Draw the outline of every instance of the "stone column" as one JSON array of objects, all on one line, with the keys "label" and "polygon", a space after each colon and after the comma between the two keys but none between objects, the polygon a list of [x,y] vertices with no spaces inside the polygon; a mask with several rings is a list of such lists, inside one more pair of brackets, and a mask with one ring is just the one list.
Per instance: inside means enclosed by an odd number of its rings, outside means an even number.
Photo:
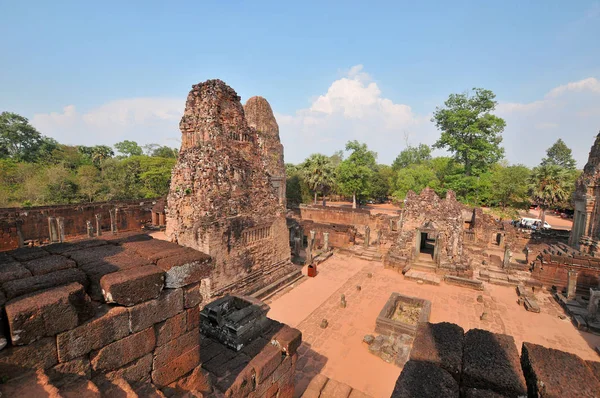
[{"label": "stone column", "polygon": [[161,226],[166,225],[166,218],[164,213],[159,213],[159,225]]},{"label": "stone column", "polygon": [[86,221],[87,233],[88,237],[90,237],[90,238],[94,236],[94,232],[92,222],[88,220]]},{"label": "stone column", "polygon": [[377,231],[377,244],[380,245],[382,244],[382,230],[380,229],[378,230]]},{"label": "stone column", "polygon": [[118,208],[114,208],[109,210],[109,213],[111,221],[111,231],[114,235],[115,234],[118,232],[117,223],[118,212]]},{"label": "stone column", "polygon": [[330,250],[329,249],[329,232],[323,232],[324,241],[324,245],[323,249],[326,251]]},{"label": "stone column", "polygon": [[56,218],[52,217],[48,217],[49,237],[50,243],[54,243],[59,242],[59,237],[58,224]]},{"label": "stone column", "polygon": [[294,251],[294,257],[299,257],[300,255],[301,248],[302,242],[302,238],[300,237],[294,237],[294,247],[293,245]]},{"label": "stone column", "polygon": [[158,224],[159,222],[158,217],[158,213],[154,212],[151,212],[151,219],[152,225],[156,226],[160,225]]},{"label": "stone column", "polygon": [[97,214],[95,215],[96,223],[96,236],[100,236],[102,235],[102,231],[101,224],[102,218],[101,214]]},{"label": "stone column", "polygon": [[58,224],[58,230],[59,240],[61,243],[65,241],[64,222],[64,217],[59,217],[57,218]]},{"label": "stone column", "polygon": [[314,231],[310,231],[310,236],[308,240],[308,244],[306,249],[305,262],[308,265],[312,263],[312,251],[314,236]]},{"label": "stone column", "polygon": [[370,227],[368,226],[365,227],[364,243],[364,247],[367,248],[369,247],[370,243]]},{"label": "stone column", "polygon": [[504,234],[500,234],[499,242],[499,246],[501,247],[504,246],[505,242],[505,238]]},{"label": "stone column", "polygon": [[508,246],[505,247],[503,262],[503,269],[508,270],[510,266],[510,262],[511,254],[510,250]]},{"label": "stone column", "polygon": [[310,242],[311,248],[314,247],[316,232],[316,231],[311,230],[310,233]]},{"label": "stone column", "polygon": [[570,299],[575,299],[576,295],[577,279],[577,271],[573,270],[569,270],[568,272],[567,289],[567,298]]},{"label": "stone column", "polygon": [[600,298],[600,290],[597,290],[590,288],[590,297],[588,307],[588,320],[592,321],[594,322],[598,320],[598,310]]},{"label": "stone column", "polygon": [[21,228],[23,221],[19,219],[15,222],[17,236],[18,242],[18,247],[21,248],[25,246],[24,244],[24,240]]}]

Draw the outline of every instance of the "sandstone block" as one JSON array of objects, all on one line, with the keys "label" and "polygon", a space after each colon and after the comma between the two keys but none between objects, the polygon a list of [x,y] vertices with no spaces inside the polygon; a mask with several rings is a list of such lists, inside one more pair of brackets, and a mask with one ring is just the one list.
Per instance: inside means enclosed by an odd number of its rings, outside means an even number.
[{"label": "sandstone block", "polygon": [[276,368],[272,375],[272,381],[274,382],[278,382],[288,374],[292,372],[292,362],[294,361],[292,356],[285,356],[281,364]]},{"label": "sandstone block", "polygon": [[48,252],[39,247],[24,247],[7,252],[11,256],[16,260],[20,262],[24,262],[43,257],[48,256]]},{"label": "sandstone block", "polygon": [[184,306],[186,309],[189,308],[194,307],[200,304],[202,300],[202,297],[200,293],[200,283],[194,283],[183,288],[184,294]]},{"label": "sandstone block", "polygon": [[7,299],[12,299],[22,295],[71,283],[76,282],[85,287],[88,287],[88,281],[86,275],[81,270],[75,269],[66,269],[45,274],[11,281],[5,283],[1,286],[6,294]]},{"label": "sandstone block", "polygon": [[23,264],[34,276],[48,274],[48,273],[65,269],[74,268],[76,267],[76,262],[63,256],[55,255],[48,256],[36,259],[23,263]]},{"label": "sandstone block", "polygon": [[39,368],[44,369],[50,368],[58,363],[56,340],[49,337],[25,346],[15,346],[6,348],[0,352],[0,377],[5,377],[9,379],[23,375],[26,371]]},{"label": "sandstone block", "polygon": [[149,328],[138,333],[133,334],[106,346],[97,351],[93,351],[90,356],[92,366],[93,370],[103,370],[108,371],[117,369],[153,351],[156,343],[154,328]]},{"label": "sandstone block", "polygon": [[455,379],[446,371],[434,365],[429,363],[410,360],[405,365],[395,385],[391,398],[435,397],[444,398],[459,397],[459,386]]},{"label": "sandstone block", "polygon": [[284,325],[282,329],[274,336],[271,342],[273,344],[280,348],[285,354],[291,356],[295,354],[302,341],[302,333],[297,329],[292,328],[286,325]]},{"label": "sandstone block", "polygon": [[6,312],[13,344],[18,345],[25,345],[46,336],[51,336],[73,328],[93,316],[94,310],[91,302],[80,283],[73,283],[68,285],[47,290],[20,297],[11,301],[6,304]]},{"label": "sandstone block", "polygon": [[428,362],[446,370],[459,382],[462,363],[464,331],[461,327],[455,324],[445,322],[435,324],[426,322],[418,325],[412,349],[410,353],[410,359],[417,361]]},{"label": "sandstone block", "polygon": [[160,269],[154,266],[143,266],[112,273],[104,276],[100,279],[100,284],[104,298],[107,303],[115,303],[126,306],[131,306],[148,300],[155,299],[159,296],[164,284],[164,272]]},{"label": "sandstone block", "polygon": [[581,358],[573,354],[525,342],[522,347],[521,362],[527,383],[527,387],[531,396],[543,398],[550,397],[590,397],[597,396],[600,392],[600,381],[596,379],[592,371]]},{"label": "sandstone block", "polygon": [[25,267],[19,263],[15,261],[5,262],[0,265],[0,284],[19,279],[27,278],[32,276],[31,272]]},{"label": "sandstone block", "polygon": [[191,330],[200,326],[200,310],[199,306],[195,306],[197,307],[193,307],[186,310],[187,316],[187,330]]},{"label": "sandstone block", "polygon": [[212,382],[210,377],[208,373],[201,368],[201,366],[197,366],[188,376],[183,377],[175,382],[170,384],[169,387],[174,389],[180,393],[184,393],[190,391],[198,391],[204,393],[208,393],[212,392]]},{"label": "sandstone block", "polygon": [[57,339],[58,355],[61,362],[69,361],[121,339],[130,334],[129,325],[129,315],[127,309],[120,307],[116,307],[110,308],[106,306],[100,309],[95,317],[89,321],[76,328],[57,335]]},{"label": "sandstone block", "polygon": [[200,345],[200,330],[197,328],[175,339],[170,341],[164,345],[156,348],[154,355],[154,361],[153,365],[154,369],[168,366],[168,364],[189,350]]},{"label": "sandstone block", "polygon": [[55,386],[60,387],[67,382],[77,378],[91,379],[91,368],[89,359],[86,357],[80,357],[73,360],[59,364],[51,368],[46,370],[46,373]]},{"label": "sandstone block", "polygon": [[84,379],[76,379],[62,386],[59,391],[61,398],[102,398],[100,391],[96,385],[90,380]]},{"label": "sandstone block", "polygon": [[106,243],[105,241],[98,239],[86,239],[86,240],[75,242],[69,242],[57,243],[49,245],[43,247],[44,250],[51,254],[65,254],[69,252],[74,251],[105,245]]},{"label": "sandstone block", "polygon": [[152,239],[153,240],[133,241],[123,243],[123,247],[134,252],[149,261],[154,262],[162,258],[185,253],[190,249],[168,241]]},{"label": "sandstone block", "polygon": [[152,369],[153,355],[150,353],[121,368],[106,374],[108,378],[112,379],[117,378],[121,378],[130,383],[139,382],[150,382],[150,374]]},{"label": "sandstone block", "polygon": [[161,346],[173,340],[182,335],[187,331],[186,312],[181,312],[173,317],[155,325],[155,329],[157,338],[157,346]]},{"label": "sandstone block", "polygon": [[211,257],[203,253],[196,251],[189,251],[186,253],[164,258],[158,260],[156,265],[166,272],[165,287],[170,288],[179,288],[194,283],[198,282],[202,279],[207,277],[211,274],[212,268],[212,264]]},{"label": "sandstone block", "polygon": [[497,393],[489,390],[486,390],[473,388],[471,389],[467,389],[465,394],[465,398],[506,398],[506,396]]},{"label": "sandstone block", "polygon": [[130,315],[131,331],[136,332],[147,328],[155,324],[170,318],[183,311],[183,291],[180,289],[165,289],[157,299],[144,302],[128,308]]},{"label": "sandstone block", "polygon": [[250,362],[250,366],[254,369],[256,377],[256,383],[260,384],[269,377],[282,362],[285,354],[282,353],[281,349],[268,343]]},{"label": "sandstone block", "polygon": [[345,384],[332,379],[330,379],[324,387],[321,392],[321,396],[325,397],[340,398],[347,398],[351,391],[351,387]]},{"label": "sandstone block", "polygon": [[524,378],[521,369],[518,352],[512,336],[493,333],[479,329],[471,329],[465,334],[464,345],[462,375],[462,387],[469,388],[488,389],[507,396],[522,396],[527,395],[527,391]]},{"label": "sandstone block", "polygon": [[189,372],[200,364],[200,347],[198,345],[183,353],[164,366],[158,367],[155,366],[152,375],[152,382],[159,386],[166,386]]}]

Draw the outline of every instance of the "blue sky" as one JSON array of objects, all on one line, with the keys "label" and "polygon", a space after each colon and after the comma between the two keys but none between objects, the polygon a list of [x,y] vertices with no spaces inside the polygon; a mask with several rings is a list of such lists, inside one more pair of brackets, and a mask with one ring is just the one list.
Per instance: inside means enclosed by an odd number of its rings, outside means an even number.
[{"label": "blue sky", "polygon": [[600,1],[464,1],[382,2],[322,1],[318,2],[212,1],[176,2],[129,1],[121,2],[44,1],[12,2],[0,0],[0,40],[3,48],[0,63],[0,111],[13,111],[28,117],[41,132],[69,144],[113,144],[124,139],[178,146],[178,123],[190,85],[214,77],[226,81],[245,100],[256,94],[268,99],[277,115],[287,162],[299,162],[313,152],[333,153],[351,139],[362,140],[379,153],[379,161],[389,164],[408,142],[433,144],[439,134],[429,120],[431,114],[450,94],[480,86],[495,91],[499,103],[498,114],[507,120],[504,143],[508,162],[536,165],[554,140],[561,137],[573,150],[580,167],[584,166],[592,141],[600,129]]}]

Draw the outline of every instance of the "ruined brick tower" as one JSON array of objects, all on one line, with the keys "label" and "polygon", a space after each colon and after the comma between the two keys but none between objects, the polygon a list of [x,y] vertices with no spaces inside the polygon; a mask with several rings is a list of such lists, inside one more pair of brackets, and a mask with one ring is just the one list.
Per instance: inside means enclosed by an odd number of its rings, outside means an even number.
[{"label": "ruined brick tower", "polygon": [[214,258],[216,268],[209,281],[211,294],[218,294],[228,291],[251,293],[291,271],[289,240],[285,216],[285,171],[283,163],[283,148],[279,140],[278,128],[268,102],[257,96],[248,101],[249,122],[235,91],[220,80],[210,80],[193,86],[187,98],[185,111],[180,124],[182,143],[178,161],[173,170],[170,191],[167,201],[167,235],[178,244],[202,251]]}]

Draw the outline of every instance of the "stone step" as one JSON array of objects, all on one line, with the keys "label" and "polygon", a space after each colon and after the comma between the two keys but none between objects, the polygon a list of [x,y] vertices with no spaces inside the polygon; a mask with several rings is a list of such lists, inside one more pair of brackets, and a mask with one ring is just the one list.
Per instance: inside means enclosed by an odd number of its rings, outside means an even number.
[{"label": "stone step", "polygon": [[251,294],[251,296],[261,300],[265,300],[266,298],[270,297],[286,287],[297,281],[303,277],[301,269],[297,269],[272,283],[265,287]]},{"label": "stone step", "polygon": [[426,272],[416,271],[412,269],[404,274],[405,279],[417,281],[421,281],[423,283],[434,285],[440,285],[442,279],[434,274]]},{"label": "stone step", "polygon": [[135,392],[139,397],[148,398],[166,398],[166,396],[152,384],[148,382],[139,382],[131,384],[131,385]]},{"label": "stone step", "polygon": [[413,261],[411,264],[411,269],[426,271],[431,272],[435,272],[437,268],[436,264],[432,262],[431,263],[427,262],[419,261]]},{"label": "stone step", "polygon": [[110,379],[103,376],[100,376],[92,380],[98,388],[102,398],[119,397],[136,398],[140,397],[133,389],[129,383],[123,378],[114,378]]},{"label": "stone step", "polygon": [[96,385],[91,380],[83,379],[78,379],[66,384],[59,389],[60,395],[63,398],[101,398],[102,396],[100,391]]}]

